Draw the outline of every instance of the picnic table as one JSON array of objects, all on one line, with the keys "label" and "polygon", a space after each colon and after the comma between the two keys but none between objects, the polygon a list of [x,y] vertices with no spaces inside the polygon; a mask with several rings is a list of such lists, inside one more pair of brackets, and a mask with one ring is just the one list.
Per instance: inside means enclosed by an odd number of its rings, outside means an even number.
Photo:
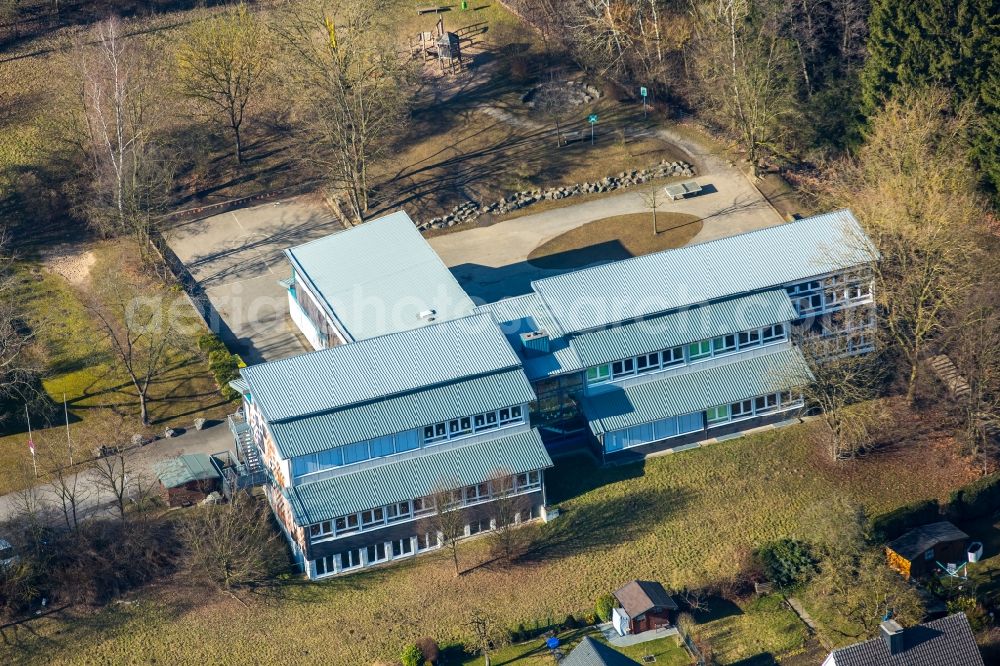
[{"label": "picnic table", "polygon": [[694,195],[702,192],[702,188],[696,181],[693,180],[665,186],[664,190],[669,197],[673,200],[682,199],[689,195]]}]

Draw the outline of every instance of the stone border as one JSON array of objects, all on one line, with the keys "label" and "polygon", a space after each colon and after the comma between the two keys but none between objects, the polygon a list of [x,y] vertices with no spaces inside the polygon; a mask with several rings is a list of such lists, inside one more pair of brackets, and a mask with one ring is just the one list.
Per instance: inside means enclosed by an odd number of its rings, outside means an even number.
[{"label": "stone border", "polygon": [[677,177],[691,177],[696,174],[693,166],[685,162],[663,160],[660,164],[650,168],[621,173],[616,176],[609,176],[597,181],[545,189],[523,190],[510,195],[493,203],[483,206],[480,202],[469,200],[453,208],[451,212],[441,217],[436,217],[418,224],[418,229],[422,230],[447,228],[472,222],[483,214],[502,215],[531,205],[544,200],[557,200],[583,194],[609,192],[636,186],[658,178]]}]

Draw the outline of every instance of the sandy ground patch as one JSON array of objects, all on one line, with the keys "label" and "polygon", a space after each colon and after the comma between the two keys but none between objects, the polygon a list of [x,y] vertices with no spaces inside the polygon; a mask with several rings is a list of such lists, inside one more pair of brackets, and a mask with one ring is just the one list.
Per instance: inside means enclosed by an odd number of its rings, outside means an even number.
[{"label": "sandy ground patch", "polygon": [[57,246],[46,252],[42,259],[42,263],[46,269],[62,277],[75,286],[83,285],[88,281],[91,270],[96,260],[96,255],[93,250],[83,249],[68,245]]}]

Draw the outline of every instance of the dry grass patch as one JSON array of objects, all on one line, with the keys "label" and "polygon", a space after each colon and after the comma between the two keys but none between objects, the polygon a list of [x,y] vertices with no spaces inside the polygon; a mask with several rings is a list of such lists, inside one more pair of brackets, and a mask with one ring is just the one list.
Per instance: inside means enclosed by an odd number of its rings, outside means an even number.
[{"label": "dry grass patch", "polygon": [[683,246],[690,242],[702,228],[703,222],[695,216],[677,213],[658,212],[656,216],[657,234],[652,233],[652,213],[639,213],[616,216],[594,221],[571,230],[539,246],[528,255],[528,262],[537,267],[547,269],[569,269],[582,267],[601,261],[619,260]]},{"label": "dry grass patch", "polygon": [[[55,622],[38,627],[45,650],[25,661],[53,663],[144,662],[170,654],[175,664],[218,662],[218,645],[226,645],[226,662],[309,660],[364,666],[377,659],[396,658],[402,646],[426,634],[445,644],[466,639],[469,610],[488,607],[509,626],[591,612],[596,597],[633,578],[651,578],[673,588],[707,585],[729,574],[742,553],[780,537],[801,535],[806,510],[841,493],[876,514],[925,497],[942,497],[972,476],[963,461],[943,450],[930,453],[918,439],[855,463],[827,464],[806,423],[619,468],[599,469],[581,457],[562,460],[547,476],[549,497],[565,510],[555,522],[526,529],[535,546],[521,562],[510,568],[488,564],[488,545],[480,540],[464,544],[459,555],[466,574],[455,578],[446,554],[425,555],[409,562],[317,584],[290,583],[246,608],[231,600],[192,595],[183,604],[162,595],[144,598],[138,607],[101,612],[84,624]],[[741,615],[698,626],[719,641],[723,660],[734,661],[765,651],[778,656],[800,639],[786,630],[791,619],[779,609],[744,608]],[[30,654],[33,639],[22,650]]]}]

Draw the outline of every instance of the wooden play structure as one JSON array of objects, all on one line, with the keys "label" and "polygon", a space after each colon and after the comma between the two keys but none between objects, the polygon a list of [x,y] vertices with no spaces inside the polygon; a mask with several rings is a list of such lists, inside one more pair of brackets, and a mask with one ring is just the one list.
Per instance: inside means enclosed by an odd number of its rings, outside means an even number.
[{"label": "wooden play structure", "polygon": [[434,29],[430,31],[422,31],[409,40],[411,57],[420,57],[423,61],[436,60],[440,65],[442,73],[457,73],[464,68],[463,49],[472,45],[475,37],[486,32],[488,28],[484,22],[474,23],[449,32],[445,27],[444,19],[440,14],[442,8],[417,9],[420,14],[434,12],[439,15]]},{"label": "wooden play structure", "polygon": [[411,54],[415,57],[419,55],[424,61],[431,59],[437,59],[441,67],[442,72],[453,72],[460,71],[462,67],[462,58],[461,39],[457,33],[446,31],[443,17],[439,17],[437,23],[433,31],[425,31],[418,33],[410,43]]}]

